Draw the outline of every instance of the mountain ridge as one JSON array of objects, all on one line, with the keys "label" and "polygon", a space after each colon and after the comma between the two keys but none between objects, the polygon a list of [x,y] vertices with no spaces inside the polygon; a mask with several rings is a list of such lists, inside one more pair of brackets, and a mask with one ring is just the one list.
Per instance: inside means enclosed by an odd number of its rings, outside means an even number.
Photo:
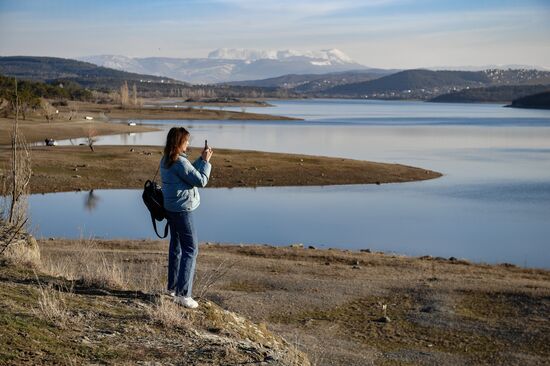
[{"label": "mountain ridge", "polygon": [[79,60],[115,69],[169,77],[174,79],[197,84],[213,84],[243,80],[262,79],[281,76],[287,74],[320,74],[357,69],[367,69],[367,67],[355,62],[341,51],[334,49],[315,51],[273,50],[222,49],[211,51],[208,58],[145,57],[141,58],[116,55],[102,55],[81,57]]}]

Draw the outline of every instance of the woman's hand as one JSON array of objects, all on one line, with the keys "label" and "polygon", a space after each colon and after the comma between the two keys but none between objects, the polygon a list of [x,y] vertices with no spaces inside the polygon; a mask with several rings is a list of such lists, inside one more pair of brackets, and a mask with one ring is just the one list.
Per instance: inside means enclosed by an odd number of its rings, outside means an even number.
[{"label": "woman's hand", "polygon": [[203,150],[201,155],[202,159],[208,162],[213,154],[213,150],[210,148],[208,148]]}]

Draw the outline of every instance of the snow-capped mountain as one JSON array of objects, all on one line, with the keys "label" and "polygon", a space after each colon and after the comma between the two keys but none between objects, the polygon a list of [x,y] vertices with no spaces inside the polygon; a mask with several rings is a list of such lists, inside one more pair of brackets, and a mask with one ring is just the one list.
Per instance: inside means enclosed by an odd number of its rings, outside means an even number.
[{"label": "snow-capped mountain", "polygon": [[338,64],[354,63],[354,61],[341,51],[337,49],[333,49],[316,51],[281,50],[262,50],[240,49],[236,49],[220,48],[209,53],[208,58],[213,59],[239,60],[254,61],[263,59],[282,60],[294,57],[300,57],[312,59],[310,62],[316,62],[323,61]]},{"label": "snow-capped mountain", "polygon": [[331,72],[365,69],[366,67],[355,62],[340,50],[334,49],[315,51],[234,49],[220,48],[209,53],[208,58],[169,58],[161,57],[137,58],[115,55],[105,55],[84,57],[79,59],[97,65],[126,71],[168,77],[193,83],[216,83],[234,81],[263,79],[288,74],[319,74]]}]

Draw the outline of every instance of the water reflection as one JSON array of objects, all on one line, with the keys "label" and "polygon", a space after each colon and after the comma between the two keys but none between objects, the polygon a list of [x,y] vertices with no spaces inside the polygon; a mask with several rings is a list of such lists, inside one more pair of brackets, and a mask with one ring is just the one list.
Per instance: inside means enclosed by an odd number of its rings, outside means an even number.
[{"label": "water reflection", "polygon": [[85,201],[84,206],[86,210],[90,212],[94,210],[97,206],[100,199],[98,195],[94,193],[93,189],[88,192],[88,193],[85,198]]}]

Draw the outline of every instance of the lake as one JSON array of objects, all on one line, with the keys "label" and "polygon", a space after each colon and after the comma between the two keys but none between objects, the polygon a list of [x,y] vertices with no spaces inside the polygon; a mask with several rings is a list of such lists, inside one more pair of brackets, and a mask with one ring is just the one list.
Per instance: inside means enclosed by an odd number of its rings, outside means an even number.
[{"label": "lake", "polygon": [[[285,245],[298,242],[308,245],[354,249],[366,248],[412,255],[452,256],[493,263],[509,262],[524,266],[550,268],[550,111],[513,109],[493,104],[438,104],[418,102],[349,100],[295,100],[270,102],[276,107],[246,109],[251,112],[268,113],[303,118],[305,121],[143,121],[160,127],[163,131],[101,137],[97,144],[162,145],[168,129],[174,125],[188,127],[193,135],[191,145],[202,146],[206,137],[212,147],[312,154],[407,164],[435,170],[445,174],[442,178],[430,181],[376,186],[366,185],[311,187],[203,189],[201,207],[196,212],[200,240],[242,243],[262,243]],[[92,193],[80,192],[34,195],[30,199],[32,220],[38,236],[77,237],[82,234],[108,238],[152,238],[154,234],[138,190],[97,190]],[[79,144],[77,139],[62,144]]]}]

